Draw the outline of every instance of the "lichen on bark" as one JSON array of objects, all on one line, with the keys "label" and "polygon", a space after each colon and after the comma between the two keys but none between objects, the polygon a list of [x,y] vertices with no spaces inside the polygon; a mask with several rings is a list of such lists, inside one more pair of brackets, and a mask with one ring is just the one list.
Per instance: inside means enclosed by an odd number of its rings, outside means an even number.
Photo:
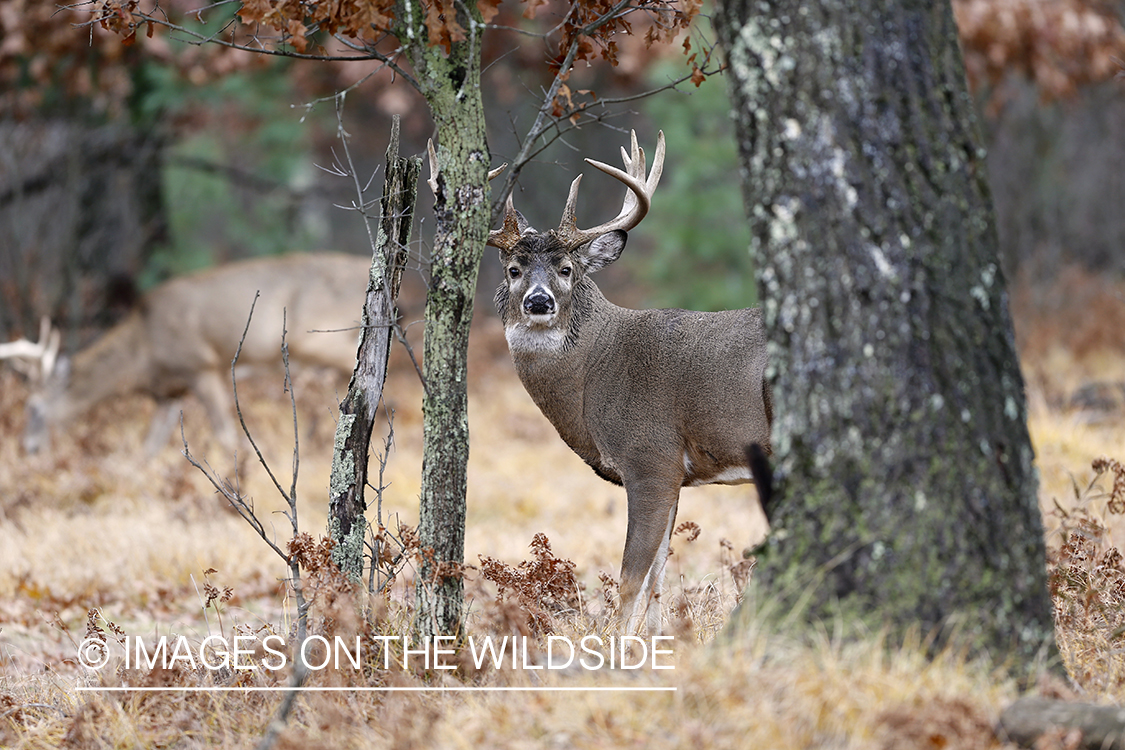
[{"label": "lichen on bark", "polygon": [[329,536],[334,540],[333,559],[341,570],[357,583],[364,579],[364,538],[368,525],[364,513],[367,508],[364,492],[367,482],[369,447],[377,409],[381,400],[386,374],[399,285],[407,260],[421,161],[418,157],[399,158],[399,119],[393,121],[386,162],[386,173],[380,207],[381,212],[362,312],[356,364],[345,399],[341,403],[335,438],[329,490]]},{"label": "lichen on bark", "polygon": [[423,406],[424,441],[419,526],[422,559],[416,580],[416,635],[421,638],[458,632],[463,608],[462,580],[454,573],[464,561],[464,537],[469,443],[467,411],[467,348],[478,270],[489,225],[487,174],[490,160],[480,86],[480,35],[485,30],[476,4],[460,6],[458,22],[466,31],[466,39],[451,43],[448,50],[427,44],[420,7],[403,13],[404,23],[413,24],[414,35],[399,35],[399,39],[411,39],[406,50],[436,125],[439,169],[435,197],[435,232],[431,254],[429,289],[426,304],[423,370],[426,391]]},{"label": "lichen on bark", "polygon": [[822,2],[724,0],[715,21],[729,61],[729,77],[758,284],[770,341],[770,373],[776,403],[774,433],[778,509],[748,600],[784,609],[801,606],[803,616],[859,631],[917,630],[943,644],[952,634],[974,649],[1005,655],[1014,648],[1024,660],[1054,649],[1051,609],[1046,590],[1045,555],[1022,380],[1015,351],[977,125],[968,94],[951,10],[947,3]]}]

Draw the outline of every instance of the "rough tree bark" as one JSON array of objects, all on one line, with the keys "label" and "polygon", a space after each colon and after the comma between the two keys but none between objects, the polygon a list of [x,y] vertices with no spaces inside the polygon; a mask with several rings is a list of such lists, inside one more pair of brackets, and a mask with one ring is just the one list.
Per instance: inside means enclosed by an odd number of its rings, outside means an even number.
[{"label": "rough tree bark", "polygon": [[467,382],[468,341],[478,271],[489,224],[487,174],[490,160],[480,86],[480,36],[484,29],[476,3],[459,4],[458,21],[466,33],[462,41],[449,41],[446,47],[429,45],[421,4],[405,3],[398,17],[411,27],[396,34],[404,42],[417,82],[430,107],[437,131],[439,173],[435,193],[435,227],[425,319],[423,375],[425,388],[423,419],[424,438],[419,535],[423,559],[416,577],[416,633],[423,638],[436,634],[456,634],[459,629],[463,605],[461,570],[463,564],[468,455]]},{"label": "rough tree bark", "polygon": [[774,424],[776,515],[742,614],[768,599],[780,614],[807,604],[802,616],[849,628],[919,630],[1004,657],[1014,649],[1023,660],[1054,651],[1052,613],[1046,586],[1045,553],[1023,384],[1014,344],[979,133],[967,89],[955,24],[948,0],[825,2],[724,0],[715,21],[729,62],[729,77],[759,291],[769,335],[777,419]]},{"label": "rough tree bark", "polygon": [[364,538],[367,530],[364,493],[367,477],[370,440],[385,381],[397,300],[402,274],[406,266],[421,163],[420,157],[402,158],[398,156],[400,123],[397,115],[393,120],[391,140],[386,153],[386,171],[381,206],[381,217],[376,238],[363,312],[356,367],[346,397],[340,406],[330,479],[329,502],[329,534],[336,543],[333,557],[340,569],[357,581],[363,580]]}]

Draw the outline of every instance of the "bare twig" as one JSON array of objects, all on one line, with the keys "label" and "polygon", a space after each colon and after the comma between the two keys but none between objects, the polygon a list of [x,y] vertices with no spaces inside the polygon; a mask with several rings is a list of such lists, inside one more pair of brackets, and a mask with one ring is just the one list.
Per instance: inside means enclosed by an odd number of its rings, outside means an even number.
[{"label": "bare twig", "polygon": [[[183,443],[183,454],[192,466],[199,470],[234,509],[272,550],[287,563],[290,571],[289,583],[294,592],[297,603],[298,621],[298,640],[303,643],[307,630],[307,614],[310,603],[304,598],[299,562],[275,542],[254,510],[253,501],[244,497],[234,483],[221,479],[211,467],[200,462],[192,455],[185,434],[181,415],[181,439]],[[285,500],[289,511],[280,511],[290,522],[293,539],[299,535],[296,488],[299,466],[299,453],[296,405],[291,382],[286,335],[283,317],[282,357],[285,373],[285,384],[290,393],[294,424],[294,447],[293,470],[290,488],[288,492],[283,488],[262,454],[245,422],[237,390],[236,366],[246,338],[259,294],[256,293],[249,312],[246,324],[231,364],[231,374],[234,406],[244,433],[278,492]],[[236,461],[235,483],[238,477]]]},{"label": "bare twig", "polygon": [[404,331],[398,321],[395,321],[393,329],[397,340],[401,343],[407,352],[416,373],[423,387],[425,393],[427,397],[431,394],[420,364],[417,359],[412,346],[409,342]]},{"label": "bare twig", "polygon": [[[686,74],[661,86],[624,97],[602,99],[558,117],[552,114],[556,98],[568,78],[581,45],[582,37],[589,37],[599,28],[622,16],[640,9],[631,5],[631,0],[621,0],[616,5],[574,34],[558,71],[545,93],[534,122],[522,140],[519,152],[510,159],[511,165],[502,184],[492,194],[492,223],[496,223],[502,212],[506,199],[513,189],[523,167],[569,132],[595,122],[602,122],[611,115],[605,113],[607,106],[641,100],[667,90],[675,88],[691,79],[693,74]],[[715,75],[719,69],[707,70],[714,50],[714,45],[706,45],[706,52],[700,71],[705,76]],[[595,107],[600,108],[604,113],[594,115],[590,110]],[[555,29],[561,28],[566,22],[565,18]]]},{"label": "bare twig", "polygon": [[371,180],[369,180],[367,186],[361,186],[356,168],[352,159],[348,143],[350,135],[344,130],[343,119],[343,108],[346,98],[346,91],[337,94],[334,99],[336,107],[337,123],[337,136],[341,144],[347,164],[345,174],[352,178],[358,199],[352,204],[352,209],[357,211],[362,218],[368,236],[370,249],[373,254],[378,252],[377,239],[371,224],[371,217],[367,210],[368,206],[374,205],[377,201],[364,201],[365,189],[370,186]]},{"label": "bare twig", "polygon": [[[396,580],[404,560],[405,543],[389,531],[383,518],[382,509],[383,493],[388,486],[385,481],[385,471],[394,440],[393,412],[387,410],[384,402],[384,409],[388,415],[388,431],[384,439],[382,451],[377,454],[378,467],[378,486],[367,484],[375,493],[377,499],[376,520],[377,533],[373,528],[369,528],[369,539],[365,540],[365,544],[371,556],[372,563],[369,570],[368,583],[368,590],[373,593],[381,593],[385,588]],[[388,539],[393,540],[398,546],[398,552],[393,557],[388,555],[385,547]]]},{"label": "bare twig", "polygon": [[290,689],[286,692],[281,704],[257,746],[255,750],[268,750],[272,748],[281,732],[285,729],[288,718],[291,713],[300,688],[308,676],[308,669],[302,658],[295,658],[294,669],[290,679]]}]

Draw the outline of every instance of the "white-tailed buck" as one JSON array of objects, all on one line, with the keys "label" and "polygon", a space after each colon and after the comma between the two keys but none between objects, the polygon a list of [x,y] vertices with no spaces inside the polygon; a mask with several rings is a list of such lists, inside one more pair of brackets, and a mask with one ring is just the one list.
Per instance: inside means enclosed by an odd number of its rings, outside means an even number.
[{"label": "white-tailed buck", "polygon": [[543,233],[530,228],[508,198],[503,227],[491,232],[488,243],[499,248],[504,277],[495,297],[515,369],[528,392],[565,442],[603,478],[626,487],[628,522],[621,573],[620,592],[624,628],[633,632],[645,620],[650,634],[659,632],[661,621],[659,598],[681,487],[713,483],[733,484],[752,481],[746,450],[756,443],[759,453],[770,452],[771,395],[764,377],[767,361],[765,337],[758,309],[698,313],[679,309],[635,310],[611,304],[588,276],[619,258],[628,234],[645,216],[662,171],[665,145],[660,133],[651,174],[646,175],[645,158],[633,133],[631,154],[622,149],[625,171],[587,159],[591,165],[625,183],[628,189],[620,214],[607,223],[583,231],[576,226],[575,209],[581,175],[573,181],[559,227]]},{"label": "white-tailed buck", "polygon": [[[244,261],[168,281],[146,294],[138,308],[72,359],[57,356],[58,334],[42,334],[37,345],[25,340],[0,345],[0,356],[38,360],[38,376],[28,403],[24,448],[35,453],[47,442],[51,429],[68,424],[104,400],[134,392],[148,393],[163,403],[192,392],[202,401],[217,437],[228,448],[236,445],[229,366],[239,344],[256,291],[261,293],[239,357],[239,365],[280,367],[284,308],[290,359],[293,363],[332,368],[347,373],[353,371],[358,341],[358,327],[369,273],[370,259],[339,254],[297,254]],[[167,439],[169,430],[153,426],[146,447],[151,452]]]}]

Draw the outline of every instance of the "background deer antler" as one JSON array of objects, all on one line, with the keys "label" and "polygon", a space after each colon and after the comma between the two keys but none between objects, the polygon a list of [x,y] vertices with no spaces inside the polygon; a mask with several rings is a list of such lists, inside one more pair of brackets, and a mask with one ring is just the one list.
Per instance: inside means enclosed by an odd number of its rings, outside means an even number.
[{"label": "background deer antler", "polygon": [[[38,377],[44,380],[53,372],[58,355],[61,339],[60,331],[54,328],[47,317],[43,317],[41,321],[39,341],[35,342],[23,338],[0,345],[0,359],[13,359],[16,367],[32,378]],[[16,362],[24,361],[24,366],[20,367]]]}]

